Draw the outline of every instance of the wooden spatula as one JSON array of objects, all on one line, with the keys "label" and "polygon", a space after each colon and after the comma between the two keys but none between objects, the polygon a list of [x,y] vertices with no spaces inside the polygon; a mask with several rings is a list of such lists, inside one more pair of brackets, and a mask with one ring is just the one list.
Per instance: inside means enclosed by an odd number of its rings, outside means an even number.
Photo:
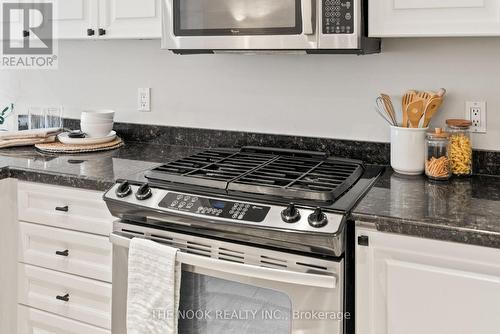
[{"label": "wooden spatula", "polygon": [[424,101],[421,99],[417,99],[409,104],[407,108],[407,112],[410,125],[411,128],[418,128],[419,126],[420,121],[425,111],[424,106]]},{"label": "wooden spatula", "polygon": [[425,111],[423,126],[423,127],[427,127],[429,124],[432,118],[436,113],[439,109],[442,104],[443,100],[441,97],[433,97],[432,99],[428,101]]}]

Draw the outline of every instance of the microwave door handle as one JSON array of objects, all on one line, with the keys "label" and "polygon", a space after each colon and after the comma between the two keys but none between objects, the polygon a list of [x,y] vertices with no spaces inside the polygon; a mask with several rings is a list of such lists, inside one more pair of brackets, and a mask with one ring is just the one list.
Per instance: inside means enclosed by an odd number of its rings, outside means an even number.
[{"label": "microwave door handle", "polygon": [[303,33],[305,35],[311,35],[314,33],[313,26],[313,19],[312,4],[312,0],[301,0],[302,21]]},{"label": "microwave door handle", "polygon": [[[293,284],[322,288],[335,289],[337,281],[335,276],[313,274],[294,272],[237,263],[221,260],[186,253],[178,252],[177,256],[177,260],[184,264],[236,275],[241,276]],[[113,232],[110,236],[110,241],[115,245],[129,249],[131,238],[121,233]]]}]

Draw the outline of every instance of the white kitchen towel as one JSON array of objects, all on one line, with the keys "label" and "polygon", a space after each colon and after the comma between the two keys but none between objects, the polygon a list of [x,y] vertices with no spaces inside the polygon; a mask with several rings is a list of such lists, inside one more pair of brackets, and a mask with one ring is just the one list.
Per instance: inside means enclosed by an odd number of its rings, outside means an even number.
[{"label": "white kitchen towel", "polygon": [[181,269],[181,265],[176,259],[178,249],[140,238],[132,238],[130,245],[129,252],[128,275],[127,318],[127,326],[128,334],[177,334],[177,330]]}]

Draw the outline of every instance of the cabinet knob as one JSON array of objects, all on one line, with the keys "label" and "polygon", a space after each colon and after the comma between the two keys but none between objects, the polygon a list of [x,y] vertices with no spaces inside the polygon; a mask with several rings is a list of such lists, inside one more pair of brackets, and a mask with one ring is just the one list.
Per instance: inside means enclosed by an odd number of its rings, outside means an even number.
[{"label": "cabinet knob", "polygon": [[106,34],[106,30],[102,28],[99,28],[98,31],[99,36],[102,36]]},{"label": "cabinet knob", "polygon": [[56,207],[55,209],[56,211],[67,212],[69,211],[69,207],[66,205],[67,206]]},{"label": "cabinet knob", "polygon": [[68,302],[69,300],[69,296],[70,298],[69,294],[65,294],[64,296],[58,295],[56,297],[57,300],[62,300],[60,301]]},{"label": "cabinet knob", "polygon": [[95,30],[93,29],[89,29],[91,28],[87,29],[87,35],[90,36],[94,36],[95,34]]},{"label": "cabinet knob", "polygon": [[23,37],[29,37],[30,33],[28,30],[23,30]]},{"label": "cabinet knob", "polygon": [[54,252],[57,254],[55,255],[64,256],[66,257],[69,256],[69,250],[67,249],[63,251],[58,251]]},{"label": "cabinet knob", "polygon": [[362,236],[358,236],[358,245],[365,246],[369,246],[369,237],[364,235],[360,235]]}]

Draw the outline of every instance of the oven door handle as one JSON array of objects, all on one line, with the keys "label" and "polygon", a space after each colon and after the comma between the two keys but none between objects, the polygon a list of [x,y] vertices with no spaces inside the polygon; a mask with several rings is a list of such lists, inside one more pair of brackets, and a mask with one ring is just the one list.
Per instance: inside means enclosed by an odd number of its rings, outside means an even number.
[{"label": "oven door handle", "polygon": [[313,17],[312,4],[312,0],[301,0],[302,23],[303,33],[305,35],[311,35],[314,33],[313,26]]},{"label": "oven door handle", "polygon": [[[278,281],[282,283],[287,283],[322,288],[335,289],[337,281],[335,276],[304,273],[295,272],[237,263],[200,256],[182,252],[177,252],[177,260],[183,264],[209,269],[221,272],[240,276],[249,277],[271,281]],[[119,232],[113,232],[110,236],[110,241],[115,245],[120,247],[129,248],[130,244],[131,238]]]}]

